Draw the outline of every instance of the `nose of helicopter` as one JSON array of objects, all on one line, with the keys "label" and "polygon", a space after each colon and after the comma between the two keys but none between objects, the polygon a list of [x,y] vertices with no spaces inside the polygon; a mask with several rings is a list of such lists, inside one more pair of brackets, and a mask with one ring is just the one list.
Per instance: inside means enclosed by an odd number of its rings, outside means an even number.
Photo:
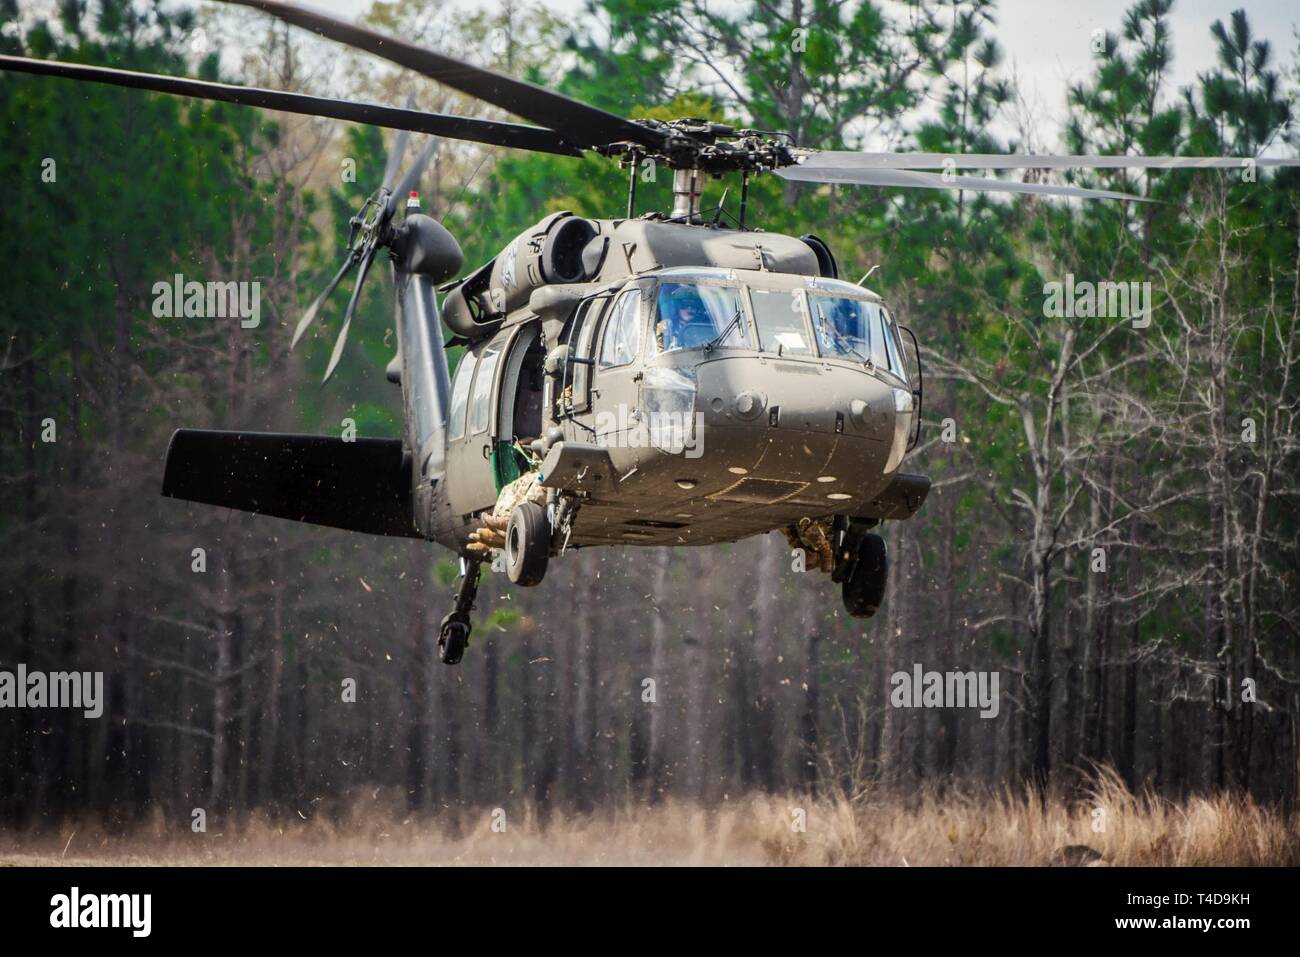
[{"label": "nose of helicopter", "polygon": [[896,405],[895,388],[862,368],[813,360],[782,360],[752,357],[728,357],[707,362],[697,368],[697,409],[703,420],[705,453],[711,461],[725,465],[733,480],[753,482],[779,478],[785,488],[804,488],[798,495],[811,496],[847,507],[865,502],[887,478],[895,435]]},{"label": "nose of helicopter", "polygon": [[861,368],[811,361],[780,360],[752,357],[733,357],[706,362],[698,368],[697,406],[706,426],[764,429],[847,436],[887,443],[892,440],[895,411],[893,388]]}]

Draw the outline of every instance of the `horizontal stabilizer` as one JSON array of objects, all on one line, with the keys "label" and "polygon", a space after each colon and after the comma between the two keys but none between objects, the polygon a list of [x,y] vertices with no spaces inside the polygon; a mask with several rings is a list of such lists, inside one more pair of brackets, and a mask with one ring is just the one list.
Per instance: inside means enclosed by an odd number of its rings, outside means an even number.
[{"label": "horizontal stabilizer", "polygon": [[162,495],[308,523],[385,536],[420,537],[412,518],[409,467],[404,465],[402,442],[395,439],[360,438],[350,441],[331,436],[179,429],[173,434],[167,453]]}]

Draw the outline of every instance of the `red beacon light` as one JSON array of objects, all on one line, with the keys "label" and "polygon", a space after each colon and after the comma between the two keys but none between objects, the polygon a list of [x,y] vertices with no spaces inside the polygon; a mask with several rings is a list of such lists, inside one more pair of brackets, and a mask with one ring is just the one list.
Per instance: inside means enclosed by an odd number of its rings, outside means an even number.
[{"label": "red beacon light", "polygon": [[414,213],[418,213],[422,210],[418,190],[410,191],[406,205],[406,213],[408,216]]}]

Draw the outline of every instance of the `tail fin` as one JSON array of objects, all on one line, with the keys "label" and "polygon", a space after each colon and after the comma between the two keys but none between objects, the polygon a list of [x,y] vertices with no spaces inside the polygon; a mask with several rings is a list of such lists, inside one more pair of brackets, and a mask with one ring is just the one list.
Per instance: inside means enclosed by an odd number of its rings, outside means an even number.
[{"label": "tail fin", "polygon": [[329,436],[180,429],[173,434],[167,453],[162,495],[310,523],[378,535],[421,538],[412,516],[410,474],[401,441],[393,439],[359,438],[351,441]]}]

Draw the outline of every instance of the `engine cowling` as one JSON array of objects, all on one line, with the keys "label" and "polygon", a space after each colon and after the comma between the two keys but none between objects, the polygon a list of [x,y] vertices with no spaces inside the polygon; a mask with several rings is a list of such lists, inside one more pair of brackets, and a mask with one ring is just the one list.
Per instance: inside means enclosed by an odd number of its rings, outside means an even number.
[{"label": "engine cowling", "polygon": [[508,313],[527,304],[533,291],[544,285],[579,283],[591,280],[590,263],[584,264],[582,252],[601,230],[598,224],[566,210],[550,215],[520,234],[495,257],[449,291],[443,305],[443,318],[455,334],[471,339],[478,339],[495,332]]}]

